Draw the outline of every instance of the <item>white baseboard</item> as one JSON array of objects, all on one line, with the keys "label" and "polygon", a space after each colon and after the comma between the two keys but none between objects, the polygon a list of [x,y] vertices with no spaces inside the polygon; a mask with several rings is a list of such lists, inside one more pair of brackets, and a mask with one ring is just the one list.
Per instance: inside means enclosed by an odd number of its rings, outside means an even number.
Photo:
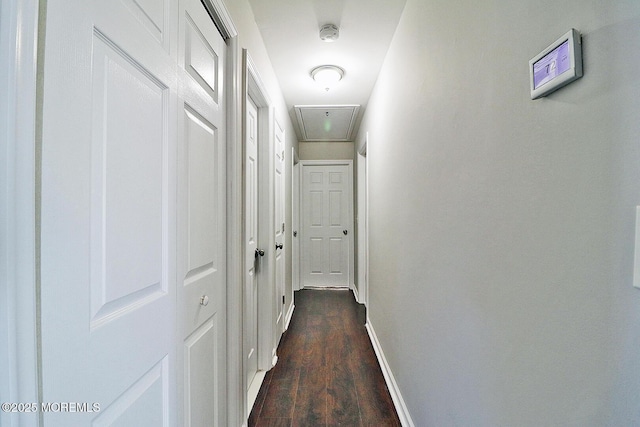
[{"label": "white baseboard", "polygon": [[351,288],[354,294],[356,302],[360,303],[360,300],[357,287],[356,287],[354,283],[353,285],[352,283]]},{"label": "white baseboard", "polygon": [[248,388],[247,399],[247,411],[246,418],[248,419],[249,416],[257,398],[258,393],[264,380],[267,371],[258,371],[255,376]]},{"label": "white baseboard", "polygon": [[373,347],[377,357],[387,385],[396,409],[399,418],[403,427],[415,427],[413,422],[392,372],[389,366],[371,323],[369,319],[367,319],[366,327]]},{"label": "white baseboard", "polygon": [[295,307],[295,306],[292,301],[292,303],[290,306],[285,318],[285,325],[284,327],[285,331],[288,330],[292,317]]}]

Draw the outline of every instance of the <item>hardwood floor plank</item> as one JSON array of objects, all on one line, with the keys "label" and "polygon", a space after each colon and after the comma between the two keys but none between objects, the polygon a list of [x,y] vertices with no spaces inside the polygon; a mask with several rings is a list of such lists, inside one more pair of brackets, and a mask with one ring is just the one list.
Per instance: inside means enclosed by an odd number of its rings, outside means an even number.
[{"label": "hardwood floor plank", "polygon": [[327,395],[328,371],[326,366],[302,368],[300,372],[298,391],[294,410],[293,421],[293,425],[310,426],[325,425],[327,421]]},{"label": "hardwood floor plank", "polygon": [[382,427],[401,426],[362,319],[363,308],[356,303],[352,293],[348,291],[322,290],[304,290],[295,292],[295,310],[289,327],[278,346],[278,364],[268,373],[249,418],[249,427],[270,426],[296,426],[305,427],[328,426],[369,426]]},{"label": "hardwood floor plank", "polygon": [[328,398],[327,403],[327,409],[328,425],[360,425],[360,418],[359,407],[353,375],[347,364],[335,364],[330,367],[327,389]]},{"label": "hardwood floor plank", "polygon": [[292,420],[289,418],[261,418],[258,423],[255,427],[290,427],[292,424]]},{"label": "hardwood floor plank", "polygon": [[358,379],[355,384],[361,416],[364,425],[387,426],[400,426],[391,397],[385,383],[378,379],[383,375],[378,366],[367,363],[357,364],[351,365],[354,372],[354,377]]},{"label": "hardwood floor plank", "polygon": [[269,386],[260,414],[259,419],[266,418],[291,418],[292,416],[297,390],[299,370],[295,370],[293,378],[277,380],[272,379]]}]

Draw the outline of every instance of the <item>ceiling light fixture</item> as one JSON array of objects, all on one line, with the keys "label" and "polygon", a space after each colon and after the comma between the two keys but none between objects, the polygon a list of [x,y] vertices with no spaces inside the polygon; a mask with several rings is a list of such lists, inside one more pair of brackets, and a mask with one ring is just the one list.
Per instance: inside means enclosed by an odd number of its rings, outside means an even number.
[{"label": "ceiling light fixture", "polygon": [[333,65],[323,65],[313,69],[311,72],[311,77],[325,89],[325,91],[328,91],[340,81],[344,77],[345,71],[341,68],[337,66]]},{"label": "ceiling light fixture", "polygon": [[339,37],[339,30],[337,26],[333,24],[326,24],[321,27],[319,34],[321,40],[327,42],[331,42],[336,41]]}]

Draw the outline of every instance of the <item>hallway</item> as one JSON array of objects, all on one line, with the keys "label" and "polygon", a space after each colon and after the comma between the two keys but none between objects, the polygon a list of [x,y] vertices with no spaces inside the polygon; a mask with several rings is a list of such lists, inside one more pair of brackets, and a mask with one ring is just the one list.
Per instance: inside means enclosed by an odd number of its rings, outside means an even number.
[{"label": "hallway", "polygon": [[295,293],[295,311],[288,330],[283,336],[278,349],[278,364],[267,373],[249,418],[249,426],[315,426],[334,425],[357,426],[401,426],[364,325],[364,316],[350,291],[301,290]]}]

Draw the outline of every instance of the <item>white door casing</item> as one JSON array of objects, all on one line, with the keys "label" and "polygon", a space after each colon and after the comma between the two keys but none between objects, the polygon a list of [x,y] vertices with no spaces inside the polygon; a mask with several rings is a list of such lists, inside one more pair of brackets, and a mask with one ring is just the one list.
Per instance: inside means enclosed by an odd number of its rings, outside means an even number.
[{"label": "white door casing", "polygon": [[[36,77],[38,2],[34,0],[0,0],[0,165],[0,267],[0,363],[0,402],[38,402],[37,344],[36,271],[37,267],[36,244],[36,189],[37,185],[36,160],[37,144],[36,139]],[[0,412],[0,425],[36,425],[39,413]]]},{"label": "white door casing", "polygon": [[226,170],[225,93],[224,86],[226,45],[200,0],[182,0],[179,17],[178,104],[178,318],[179,339],[182,344],[178,354],[178,384],[184,410],[180,417],[183,426],[226,425],[226,230]]},{"label": "white door casing", "polygon": [[358,302],[362,303],[368,306],[368,256],[369,252],[368,245],[368,165],[367,152],[368,134],[366,132],[364,142],[358,151],[357,160],[358,169],[357,176],[357,187],[358,219],[357,223],[358,231],[358,279],[357,294]]},{"label": "white door casing", "polygon": [[245,200],[245,251],[244,258],[245,266],[244,289],[244,319],[245,325],[244,329],[245,367],[245,389],[248,389],[254,378],[258,369],[258,269],[263,257],[259,253],[265,250],[258,247],[258,175],[259,171],[258,156],[258,110],[251,98],[247,96],[246,103],[245,136],[245,162],[244,166],[245,174],[244,180],[245,184],[244,194]]},{"label": "white door casing", "polygon": [[[46,425],[200,425],[205,416],[213,425],[225,425],[225,371],[225,224],[224,115],[208,110],[221,99],[224,51],[208,45],[212,24],[198,1],[150,1],[92,2],[73,1],[48,3],[43,121],[41,287],[42,327],[42,397],[45,402],[81,402],[93,410],[98,403],[100,412],[43,413]],[[206,295],[210,302],[200,305],[200,298]]]},{"label": "white door casing", "polygon": [[275,335],[274,340],[276,347],[280,336],[284,332],[285,324],[285,315],[284,311],[285,305],[285,251],[288,249],[284,247],[285,239],[285,137],[284,131],[276,119],[275,124],[274,147],[274,210],[275,222],[274,226],[275,234],[274,238],[275,242],[275,268],[275,290],[274,309],[276,321],[276,326],[273,331]]},{"label": "white door casing", "polygon": [[352,161],[316,161],[302,161],[301,234],[301,278],[303,287],[351,287],[353,274],[352,179]]}]

